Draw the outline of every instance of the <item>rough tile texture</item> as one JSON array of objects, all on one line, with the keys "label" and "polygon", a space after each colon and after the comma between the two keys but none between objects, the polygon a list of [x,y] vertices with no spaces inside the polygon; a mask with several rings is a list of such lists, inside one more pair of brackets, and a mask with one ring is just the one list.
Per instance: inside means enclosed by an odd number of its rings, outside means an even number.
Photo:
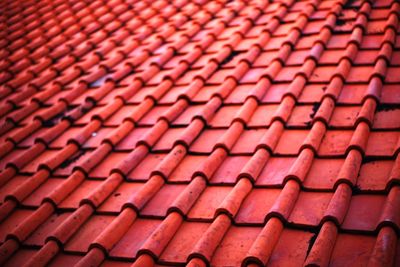
[{"label": "rough tile texture", "polygon": [[0,3],[0,47],[0,266],[178,266],[256,266],[400,266],[400,3],[395,0],[332,0],[216,1],[116,0],[106,1],[54,0],[5,0]]}]

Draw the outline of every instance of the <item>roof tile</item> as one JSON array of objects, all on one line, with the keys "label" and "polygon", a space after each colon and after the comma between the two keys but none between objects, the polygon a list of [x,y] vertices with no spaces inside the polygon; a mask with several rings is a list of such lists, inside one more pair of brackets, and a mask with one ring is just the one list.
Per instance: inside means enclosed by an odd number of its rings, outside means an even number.
[{"label": "roof tile", "polygon": [[395,0],[357,1],[330,0],[226,1],[118,1],[84,3],[76,0],[47,2],[5,0],[0,5],[0,62],[0,251],[0,265],[99,266],[202,266],[303,265],[334,266],[355,265],[394,266],[398,264],[400,153],[399,120],[399,25],[400,5]]}]

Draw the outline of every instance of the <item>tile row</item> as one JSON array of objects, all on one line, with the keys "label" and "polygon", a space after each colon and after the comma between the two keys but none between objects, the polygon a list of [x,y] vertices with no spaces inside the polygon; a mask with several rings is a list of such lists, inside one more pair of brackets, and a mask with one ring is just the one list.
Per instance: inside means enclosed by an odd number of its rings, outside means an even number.
[{"label": "tile row", "polygon": [[[398,245],[400,192],[399,187],[399,133],[392,128],[398,109],[379,104],[384,95],[394,95],[398,81],[394,74],[398,67],[390,65],[395,53],[400,5],[392,1],[378,1],[373,5],[367,1],[346,4],[342,1],[289,1],[276,4],[263,30],[231,68],[221,68],[221,64],[232,59],[238,46],[245,41],[268,4],[251,5],[243,15],[244,19],[214,55],[194,74],[190,68],[226,28],[244,4],[231,5],[224,9],[221,18],[197,46],[170,70],[163,70],[163,66],[175,56],[175,51],[191,41],[185,34],[178,43],[168,47],[159,59],[133,75],[131,66],[119,69],[103,82],[98,80],[105,72],[97,72],[91,81],[98,83],[77,107],[71,104],[89,85],[73,84],[69,96],[64,96],[54,105],[42,108],[36,104],[48,98],[38,98],[15,113],[10,113],[4,122],[0,182],[5,199],[0,206],[0,219],[4,228],[0,259],[1,263],[15,264],[21,254],[29,266],[41,265],[61,259],[81,266],[106,264],[113,260],[135,260],[134,267],[154,264],[223,265],[257,264],[282,265],[285,257],[298,264],[335,265],[351,265],[355,262],[381,262],[395,264]],[[344,29],[350,31],[335,66],[318,66],[327,45],[335,36],[341,11],[357,6],[361,9],[354,17],[354,24]],[[369,66],[352,66],[365,38],[363,33],[372,22],[382,26],[379,52]],[[307,27],[324,25],[310,43],[309,56],[305,56],[299,68],[285,65],[297,44],[308,37],[302,35]],[[252,68],[266,46],[281,31],[286,36],[266,68]],[[319,105],[295,105],[309,82],[325,82],[326,89],[319,88]],[[342,95],[348,93],[346,81],[361,83],[358,107],[336,105]],[[253,84],[243,91],[240,108],[223,104],[243,80]],[[212,79],[216,86],[205,105],[193,105],[192,100]],[[276,105],[261,105],[262,101],[280,78],[289,84],[280,87]],[[389,7],[388,20],[367,20],[373,6]],[[180,86],[182,90],[173,105],[156,105],[168,91]],[[155,89],[135,105],[127,105],[127,101],[153,83]],[[329,9],[324,23],[310,24],[309,18],[321,8]],[[301,13],[283,31],[279,25],[290,9]],[[164,43],[162,37],[153,35],[146,48],[154,51]],[[264,120],[268,128],[248,129],[249,124]],[[309,129],[286,129],[292,121],[295,125],[306,124]],[[124,77],[131,79],[128,86],[114,90]],[[345,126],[349,129],[330,129],[331,123],[337,121]],[[41,111],[25,124],[17,125],[37,110]],[[102,106],[97,104],[111,92],[116,93]],[[151,53],[147,50],[138,54],[147,60]],[[53,96],[62,89],[43,90]],[[85,255],[78,258],[68,258],[68,254]],[[351,115],[343,121],[343,113]]]}]

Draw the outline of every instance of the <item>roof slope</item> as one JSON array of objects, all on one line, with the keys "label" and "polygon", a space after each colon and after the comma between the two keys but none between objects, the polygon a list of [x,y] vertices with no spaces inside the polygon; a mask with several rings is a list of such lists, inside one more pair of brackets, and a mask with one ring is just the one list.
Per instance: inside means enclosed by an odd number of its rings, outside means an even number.
[{"label": "roof slope", "polygon": [[133,0],[90,1],[68,0],[5,0],[0,3],[0,70],[0,266],[131,266],[177,266],[238,266],[242,265],[295,266],[309,265],[326,266],[400,266],[400,22],[400,3],[395,0],[358,1],[351,0],[201,1]]}]

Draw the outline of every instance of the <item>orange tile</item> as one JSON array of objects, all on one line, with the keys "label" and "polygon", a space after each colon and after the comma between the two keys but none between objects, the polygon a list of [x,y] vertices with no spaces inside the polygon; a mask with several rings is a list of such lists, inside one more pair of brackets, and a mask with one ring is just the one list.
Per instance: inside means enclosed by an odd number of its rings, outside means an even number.
[{"label": "orange tile", "polygon": [[399,2],[393,0],[361,1],[238,1],[165,1],[94,1],[90,2],[57,0],[50,2],[5,0],[0,3],[0,84],[0,251],[0,265],[61,266],[192,266],[246,266],[252,262],[262,266],[342,266],[365,265],[397,266],[399,255],[398,235],[400,224],[399,211],[400,115],[400,69]]}]

